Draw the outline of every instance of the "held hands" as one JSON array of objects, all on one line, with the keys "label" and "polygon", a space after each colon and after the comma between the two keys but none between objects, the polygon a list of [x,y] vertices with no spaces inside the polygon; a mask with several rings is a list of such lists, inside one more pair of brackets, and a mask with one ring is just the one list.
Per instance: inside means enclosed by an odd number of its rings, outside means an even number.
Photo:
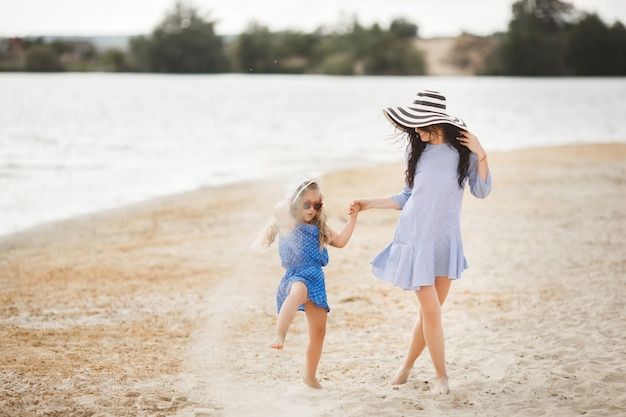
[{"label": "held hands", "polygon": [[357,215],[362,209],[361,205],[359,201],[352,201],[349,206],[348,214],[351,216],[356,217]]},{"label": "held hands", "polygon": [[467,147],[470,151],[476,155],[479,160],[485,156],[486,152],[475,135],[468,131],[462,131],[463,135],[456,138],[462,144]]},{"label": "held hands", "polygon": [[350,212],[354,211],[357,212],[361,212],[373,208],[389,208],[384,202],[388,201],[394,202],[390,199],[366,199],[360,198],[362,199],[355,199],[351,201],[350,206]]}]

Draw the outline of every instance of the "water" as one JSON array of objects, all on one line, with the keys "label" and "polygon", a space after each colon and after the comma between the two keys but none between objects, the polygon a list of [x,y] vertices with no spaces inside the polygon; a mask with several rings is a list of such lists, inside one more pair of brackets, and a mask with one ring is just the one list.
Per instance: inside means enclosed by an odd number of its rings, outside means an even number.
[{"label": "water", "polygon": [[390,140],[393,130],[380,111],[383,106],[409,104],[417,91],[424,88],[437,89],[447,94],[449,112],[463,118],[489,152],[533,147],[583,143],[626,142],[626,127],[622,121],[626,110],[626,78],[542,78],[538,79],[475,77],[337,77],[319,76],[201,75],[89,74],[0,74],[0,235],[13,233],[41,223],[110,208],[178,192],[309,171],[327,172],[352,167],[402,161],[402,145]]}]

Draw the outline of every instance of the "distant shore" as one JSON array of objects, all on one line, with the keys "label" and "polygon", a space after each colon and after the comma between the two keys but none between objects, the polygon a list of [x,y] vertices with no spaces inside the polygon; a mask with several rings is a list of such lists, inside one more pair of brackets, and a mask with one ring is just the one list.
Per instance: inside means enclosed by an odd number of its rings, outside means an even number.
[{"label": "distant shore", "polygon": [[[438,76],[458,76],[477,75],[483,68],[485,54],[489,53],[493,47],[493,41],[488,38],[470,35],[461,35],[463,36],[451,37],[417,38],[413,44],[424,52],[427,63],[427,75]],[[127,50],[132,36],[74,36],[68,35],[64,36],[46,35],[41,37],[47,41],[56,40],[78,42],[90,42],[98,51],[105,51],[110,49]],[[467,62],[465,66],[461,66],[453,61],[455,49],[458,45],[465,46],[463,52]],[[231,40],[237,36],[225,34],[224,39]],[[470,48],[466,48],[470,42]],[[142,36],[138,34],[133,36]]]}]

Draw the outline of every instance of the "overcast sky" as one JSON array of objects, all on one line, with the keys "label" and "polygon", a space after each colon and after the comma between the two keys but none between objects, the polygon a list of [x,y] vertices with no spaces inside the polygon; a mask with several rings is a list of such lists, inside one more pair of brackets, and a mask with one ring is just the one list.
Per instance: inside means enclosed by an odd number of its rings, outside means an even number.
[{"label": "overcast sky", "polygon": [[[367,26],[377,22],[385,27],[395,18],[403,18],[418,25],[420,37],[455,36],[464,31],[483,36],[506,28],[511,16],[511,6],[515,0],[245,0],[195,0],[191,1],[208,19],[217,21],[216,30],[218,34],[239,34],[253,20],[273,30],[295,29],[310,32],[321,26],[333,27],[356,17],[361,24]],[[150,33],[153,29],[174,6],[176,0],[0,0],[0,36],[51,35],[133,35]],[[597,13],[606,23],[611,24],[618,20],[626,25],[626,0],[569,0],[578,10]]]}]

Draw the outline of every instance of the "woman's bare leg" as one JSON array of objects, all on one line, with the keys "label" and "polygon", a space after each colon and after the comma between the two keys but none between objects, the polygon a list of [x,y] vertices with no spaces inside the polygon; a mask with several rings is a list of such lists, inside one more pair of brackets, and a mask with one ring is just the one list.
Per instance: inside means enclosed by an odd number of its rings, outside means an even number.
[{"label": "woman's bare leg", "polygon": [[306,361],[305,372],[303,378],[304,383],[314,388],[321,389],[322,385],[318,381],[316,375],[317,369],[321,356],[326,330],[327,316],[327,312],[325,308],[317,308],[312,301],[308,301],[305,305],[305,309],[307,320],[309,335],[309,339],[306,350]]},{"label": "woman's bare leg", "polygon": [[[434,395],[447,394],[449,390],[448,385],[448,378],[446,370],[445,357],[445,344],[441,316],[441,302],[438,295],[437,285],[433,286],[423,287],[417,293],[423,320],[423,335],[436,372],[437,380],[434,388],[432,391]],[[443,286],[448,289],[450,284],[449,280],[445,279],[448,284]],[[440,279],[439,281],[445,281]]]},{"label": "woman's bare leg", "polygon": [[281,349],[284,347],[284,343],[287,331],[297,312],[299,307],[307,301],[308,295],[308,289],[304,283],[297,281],[290,286],[289,294],[282,305],[278,316],[278,320],[274,339],[272,343],[270,343],[270,347],[276,349]]},{"label": "woman's bare leg", "polygon": [[[424,335],[423,323],[424,319],[420,303],[420,312],[414,326],[411,341],[403,363],[391,382],[394,385],[407,383],[406,382],[416,360],[421,354],[426,346],[426,341]],[[435,289],[440,307],[444,303],[449,291],[451,281],[446,277],[436,277],[435,284]],[[419,301],[419,291],[416,292]]]},{"label": "woman's bare leg", "polygon": [[423,333],[422,317],[421,310],[420,312],[414,326],[412,336],[407,353],[402,365],[390,383],[393,385],[398,385],[406,383],[416,360],[421,354],[426,346],[426,344]]}]

